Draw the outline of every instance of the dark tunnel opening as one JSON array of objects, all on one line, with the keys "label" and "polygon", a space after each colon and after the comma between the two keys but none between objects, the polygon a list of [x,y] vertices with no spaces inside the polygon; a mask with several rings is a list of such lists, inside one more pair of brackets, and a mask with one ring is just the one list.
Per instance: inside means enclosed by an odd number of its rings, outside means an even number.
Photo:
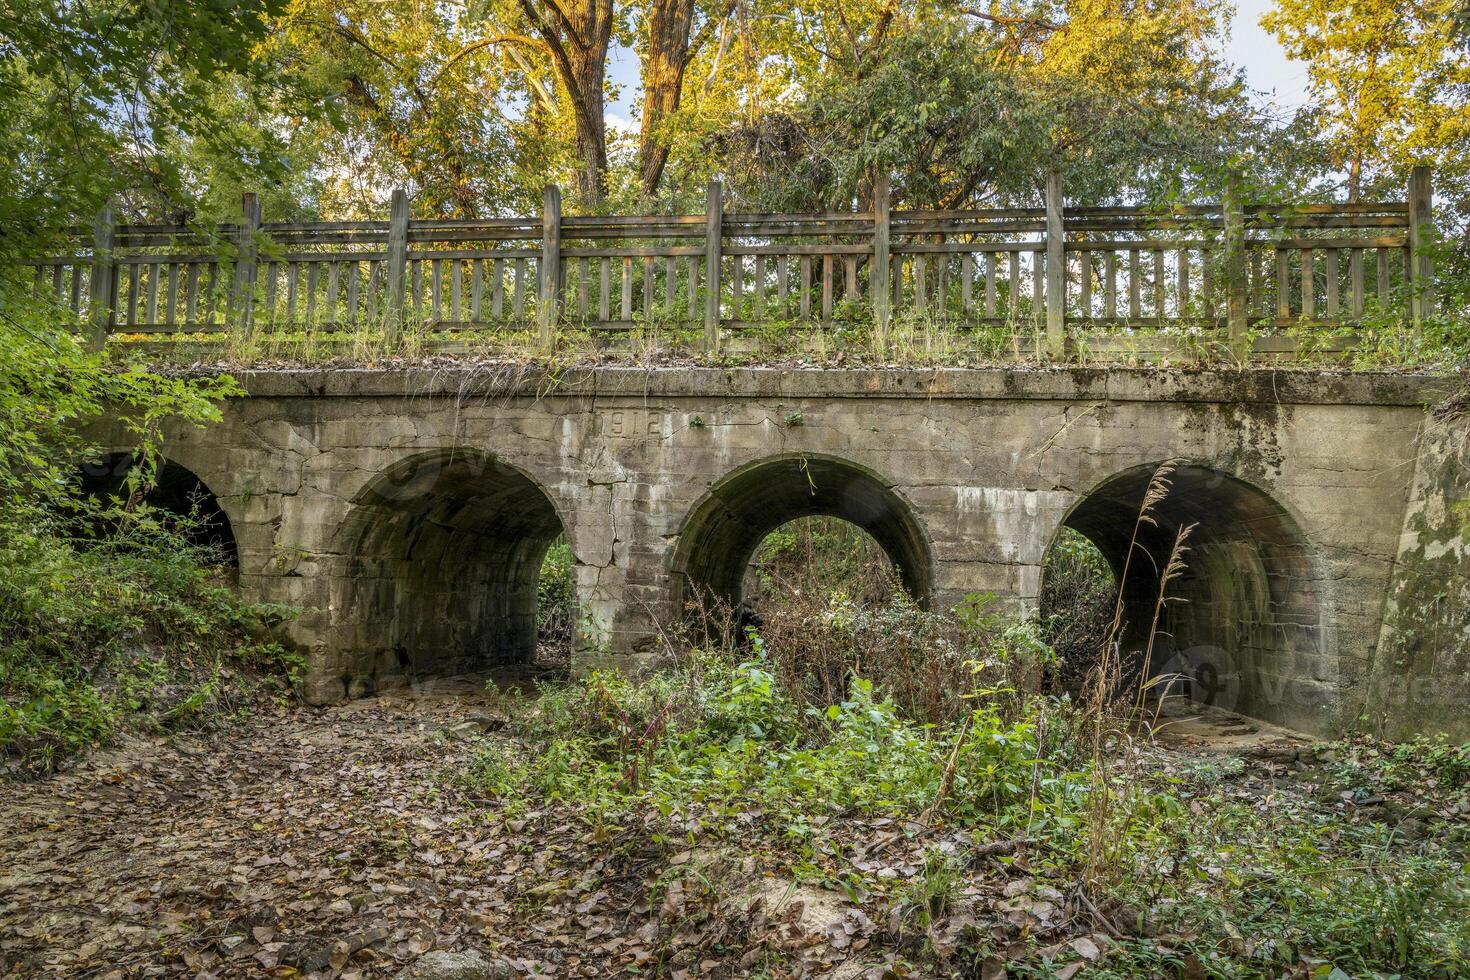
[{"label": "dark tunnel opening", "polygon": [[717,484],[688,517],[681,531],[674,559],[676,594],[681,606],[712,601],[738,610],[742,605],[750,562],[759,545],[771,532],[800,518],[825,517],[842,519],[870,535],[895,568],[905,590],[920,606],[927,606],[933,585],[932,557],[926,535],[906,503],[884,481],[856,464],[826,456],[793,456],[767,460],[745,467]]},{"label": "dark tunnel opening", "polygon": [[[140,500],[163,516],[165,524],[199,550],[208,562],[238,570],[238,549],[233,529],[216,496],[200,478],[184,466],[167,459],[160,461],[150,483],[145,486]],[[136,453],[120,451],[107,454],[82,466],[79,479],[80,492],[96,500],[126,502],[123,498],[129,493],[128,477],[142,465]],[[82,529],[86,533],[109,532],[115,523],[104,516],[100,521]]]},{"label": "dark tunnel opening", "polygon": [[[351,647],[372,657],[370,688],[395,680],[466,675],[535,661],[538,643],[538,585],[548,551],[564,533],[563,523],[546,493],[527,475],[483,452],[445,451],[418,456],[394,466],[361,492],[345,530],[349,563],[349,595],[343,614],[353,633]],[[350,681],[364,694],[362,676]]]},{"label": "dark tunnel opening", "polygon": [[[1280,724],[1308,727],[1335,698],[1336,674],[1326,648],[1318,572],[1308,543],[1288,513],[1265,492],[1245,482],[1209,468],[1185,464],[1166,472],[1165,493],[1150,505],[1144,521],[1138,516],[1158,467],[1139,466],[1111,478],[1080,501],[1063,522],[1101,551],[1122,591],[1122,643],[1126,672],[1173,679],[1168,689],[1201,702]],[[1168,601],[1159,608],[1161,578],[1180,529],[1188,527],[1182,570],[1167,586]]]}]

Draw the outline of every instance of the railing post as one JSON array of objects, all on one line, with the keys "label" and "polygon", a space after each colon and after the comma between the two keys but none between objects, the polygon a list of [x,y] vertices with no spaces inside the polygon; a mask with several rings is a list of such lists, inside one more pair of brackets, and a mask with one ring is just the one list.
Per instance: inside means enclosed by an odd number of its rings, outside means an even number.
[{"label": "railing post", "polygon": [[704,321],[704,345],[707,352],[717,351],[720,316],[721,260],[721,244],[723,213],[722,186],[717,179],[711,179],[707,186],[705,270],[706,287]]},{"label": "railing post", "polygon": [[538,316],[541,346],[550,350],[553,342],[554,328],[560,317],[560,274],[559,269],[561,226],[561,193],[557,185],[548,185],[543,190],[542,249],[540,266],[541,300]]},{"label": "railing post", "polygon": [[1065,287],[1066,279],[1063,218],[1064,214],[1061,174],[1055,170],[1047,174],[1045,189],[1046,221],[1046,287],[1045,294],[1046,316],[1046,345],[1049,353],[1057,357],[1065,351]]},{"label": "railing post", "polygon": [[243,337],[250,335],[256,272],[256,244],[255,237],[259,229],[261,218],[260,204],[255,193],[246,192],[242,196],[242,217],[237,242],[237,253],[233,285],[234,307],[239,334]]},{"label": "railing post", "polygon": [[1432,187],[1429,167],[1419,164],[1411,169],[1408,192],[1409,244],[1408,274],[1410,290],[1411,317],[1416,327],[1433,311],[1431,247],[1435,230],[1432,223]]},{"label": "railing post", "polygon": [[1232,179],[1225,187],[1222,204],[1224,243],[1224,273],[1226,281],[1226,316],[1228,344],[1242,365],[1249,357],[1248,310],[1248,289],[1244,210],[1238,182]]},{"label": "railing post", "polygon": [[407,193],[401,189],[394,189],[391,196],[390,219],[388,234],[386,270],[386,318],[384,324],[385,342],[391,344],[397,341],[404,322],[406,299],[406,281],[409,211]]},{"label": "railing post", "polygon": [[891,316],[890,233],[890,177],[886,170],[877,174],[874,180],[873,193],[874,226],[873,231],[873,256],[869,279],[869,286],[874,316],[876,349],[880,356],[886,351],[886,338]]},{"label": "railing post", "polygon": [[93,350],[101,350],[105,345],[107,336],[110,331],[113,315],[113,275],[114,211],[109,203],[99,213],[95,219],[89,302],[89,327],[86,346]]}]

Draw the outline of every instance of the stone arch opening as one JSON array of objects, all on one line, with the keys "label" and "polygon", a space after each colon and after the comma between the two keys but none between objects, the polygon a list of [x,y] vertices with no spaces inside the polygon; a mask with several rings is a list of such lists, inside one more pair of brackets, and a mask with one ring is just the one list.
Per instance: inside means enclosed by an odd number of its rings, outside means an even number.
[{"label": "stone arch opening", "polygon": [[1334,705],[1338,695],[1336,670],[1328,649],[1323,582],[1311,547],[1292,516],[1265,491],[1233,476],[1200,465],[1182,464],[1172,471],[1168,493],[1150,509],[1151,521],[1139,522],[1137,517],[1157,465],[1135,467],[1106,480],[1075,505],[1062,524],[1093,542],[1109,563],[1122,594],[1124,651],[1131,670],[1142,671],[1163,571],[1179,528],[1192,525],[1183,572],[1170,584],[1147,667],[1149,675],[1177,674],[1180,681],[1171,689],[1197,700],[1261,719],[1300,728],[1321,729],[1324,710]]},{"label": "stone arch opening", "polygon": [[[200,477],[186,467],[172,460],[162,459],[141,500],[172,520],[172,527],[210,559],[222,566],[238,570],[238,547],[231,522],[215,494]],[[131,451],[114,451],[83,464],[79,476],[79,488],[85,494],[97,499],[119,498],[127,492],[128,476],[142,465],[138,454]]]},{"label": "stone arch opening", "polygon": [[681,528],[673,563],[676,596],[681,606],[695,597],[710,598],[737,610],[741,606],[748,567],[757,547],[773,531],[802,517],[830,517],[844,520],[869,534],[893,564],[906,591],[918,604],[927,606],[933,587],[933,559],[928,537],[909,505],[880,477],[855,463],[829,456],[797,455],[766,459],[737,470],[716,484],[692,510]]},{"label": "stone arch opening", "polygon": [[480,673],[502,666],[531,664],[538,648],[538,581],[547,551],[564,533],[564,524],[549,495],[528,475],[485,452],[446,450],[417,455],[396,464],[374,479],[356,496],[352,512],[342,531],[347,563],[342,617],[349,632],[349,693],[356,696],[409,680]]}]

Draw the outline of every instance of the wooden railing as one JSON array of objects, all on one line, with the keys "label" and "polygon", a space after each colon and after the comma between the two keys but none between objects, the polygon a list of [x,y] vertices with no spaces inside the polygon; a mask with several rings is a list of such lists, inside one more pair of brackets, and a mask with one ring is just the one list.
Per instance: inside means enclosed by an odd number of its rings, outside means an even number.
[{"label": "wooden railing", "polygon": [[734,331],[757,325],[869,323],[880,349],[895,320],[1015,330],[1060,353],[1069,334],[1090,330],[1187,326],[1240,347],[1253,327],[1352,326],[1375,308],[1415,318],[1426,312],[1429,260],[1423,248],[1430,210],[1429,173],[1417,168],[1405,202],[1279,206],[1226,203],[1159,209],[1064,206],[1060,178],[1048,178],[1044,208],[891,212],[886,181],[878,181],[873,212],[831,214],[725,214],[720,184],[711,182],[704,215],[562,216],[559,190],[548,187],[541,216],[468,220],[411,220],[405,193],[394,191],[389,220],[262,224],[254,195],[246,195],[242,222],[205,231],[180,225],[117,225],[106,211],[69,255],[33,260],[36,287],[77,313],[100,344],[110,334],[260,333],[313,335],[376,328],[390,341],[406,330],[432,332],[495,329],[526,330],[546,344],[564,327],[613,332],[666,324],[690,328],[711,350]]}]

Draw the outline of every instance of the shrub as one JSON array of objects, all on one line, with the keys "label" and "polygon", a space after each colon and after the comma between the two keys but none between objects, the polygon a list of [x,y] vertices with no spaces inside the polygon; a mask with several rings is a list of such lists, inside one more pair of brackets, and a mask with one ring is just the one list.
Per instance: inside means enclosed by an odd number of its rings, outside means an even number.
[{"label": "shrub", "polygon": [[1113,571],[1097,547],[1082,534],[1064,526],[1043,563],[1039,624],[1041,635],[1055,652],[1055,662],[1046,679],[1052,690],[1076,691],[1104,647],[1115,610],[1117,587]]},{"label": "shrub", "polygon": [[294,680],[301,661],[270,638],[269,628],[290,613],[287,608],[243,603],[208,561],[209,554],[188,545],[162,520],[139,519],[104,541],[79,540],[66,532],[75,519],[46,519],[39,511],[31,527],[8,526],[0,537],[0,751],[33,772],[48,769],[67,756],[103,742],[124,725],[153,730],[199,725],[211,714],[243,704],[244,672],[261,672]]}]

